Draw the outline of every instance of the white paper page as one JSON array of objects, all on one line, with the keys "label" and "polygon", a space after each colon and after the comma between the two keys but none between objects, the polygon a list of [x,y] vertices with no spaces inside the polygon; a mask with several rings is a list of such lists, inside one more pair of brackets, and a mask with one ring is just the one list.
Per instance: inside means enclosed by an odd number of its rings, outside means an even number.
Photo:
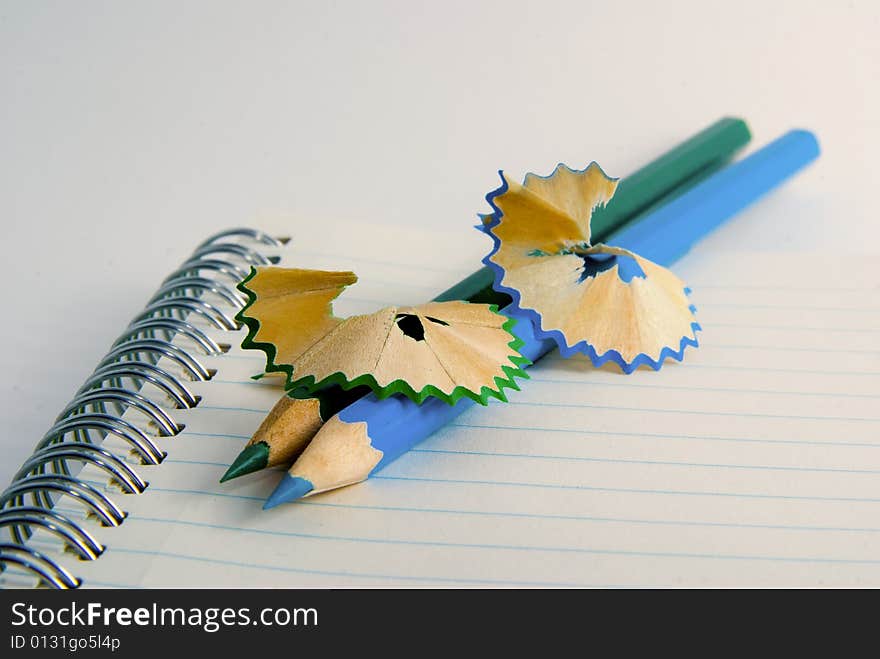
[{"label": "white paper page", "polygon": [[[684,363],[626,376],[611,368],[593,369],[586,359],[561,360],[555,351],[530,370],[531,379],[505,403],[475,406],[369,481],[265,512],[260,508],[281,474],[273,470],[220,485],[217,481],[281,393],[272,384],[247,379],[264,365],[262,353],[237,349],[205,363],[219,372],[213,381],[191,387],[204,398],[196,409],[177,415],[188,426],[181,435],[161,441],[170,456],[160,467],[137,467],[151,485],[143,496],[114,495],[130,516],[117,530],[93,527],[109,548],[97,562],[71,562],[87,586],[769,586],[880,585],[880,350],[880,280],[870,258],[825,254],[711,253],[698,248],[673,268],[692,286],[702,328],[700,349],[687,351]],[[381,236],[365,228],[346,240],[314,236],[286,264],[355,270],[362,278],[337,308],[341,314],[368,312],[385,303],[420,303],[472,271],[488,245],[478,237],[459,245],[460,234],[391,233]],[[395,245],[404,265],[396,265],[387,244]]]}]

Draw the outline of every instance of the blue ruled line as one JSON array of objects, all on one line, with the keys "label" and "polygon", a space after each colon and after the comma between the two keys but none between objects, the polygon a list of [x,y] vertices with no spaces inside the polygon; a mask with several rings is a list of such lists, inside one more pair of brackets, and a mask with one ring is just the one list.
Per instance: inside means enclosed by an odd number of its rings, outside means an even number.
[{"label": "blue ruled line", "polygon": [[485,457],[498,457],[566,461],[574,461],[615,464],[650,465],[683,467],[688,468],[711,468],[753,470],[784,471],[828,473],[863,474],[868,475],[880,474],[880,470],[872,469],[827,468],[817,467],[762,465],[753,465],[710,463],[702,463],[671,461],[585,457],[565,455],[552,455],[523,453],[489,452],[467,450],[415,448],[410,450],[410,453],[426,453],[460,455],[469,455]]},{"label": "blue ruled line", "polygon": [[796,331],[819,331],[829,333],[839,332],[844,333],[880,333],[880,328],[853,328],[831,327],[819,327],[795,325],[791,326],[769,325],[743,324],[718,322],[713,320],[707,325],[711,327],[726,327],[742,329],[757,329],[780,330],[787,332]]},{"label": "blue ruled line", "polygon": [[641,383],[629,381],[620,382],[604,380],[580,380],[547,378],[531,376],[529,382],[583,386],[631,388],[658,390],[708,391],[726,393],[761,394],[802,396],[856,398],[866,398],[871,399],[880,398],[880,394],[859,394],[836,392],[808,392],[775,390],[698,386],[674,385],[655,383]]},{"label": "blue ruled line", "polygon": [[[756,499],[805,501],[822,501],[832,503],[849,502],[880,503],[880,498],[844,497],[835,497],[800,495],[782,495],[709,491],[665,490],[646,488],[617,488],[580,485],[573,485],[481,480],[450,479],[419,477],[386,476],[380,474],[371,478],[377,480],[465,485],[477,485],[579,491],[640,494],[652,494],[678,496],[697,496]],[[255,500],[264,501],[265,497],[249,496],[195,489],[181,489],[163,488],[151,486],[151,490],[171,493],[190,494],[246,500]]]},{"label": "blue ruled line", "polygon": [[654,408],[626,407],[620,406],[598,405],[582,403],[560,403],[545,401],[536,402],[511,400],[505,405],[512,406],[551,407],[566,408],[600,409],[617,411],[674,414],[683,414],[713,416],[726,416],[760,418],[790,419],[797,420],[830,421],[837,422],[841,421],[879,423],[880,418],[846,417],[785,415],[739,412],[732,412]]},{"label": "blue ruled line", "polygon": [[806,445],[869,448],[880,448],[880,443],[868,443],[864,442],[807,440],[769,439],[738,437],[729,437],[639,432],[607,431],[543,427],[537,426],[507,426],[487,424],[472,424],[457,422],[453,422],[446,427],[461,427],[475,429],[481,429],[507,431],[537,431],[551,433],[565,433],[587,435],[633,437],[643,439],[669,439],[687,441],[714,441]]},{"label": "blue ruled line", "polygon": [[[550,553],[567,553],[645,558],[699,559],[741,561],[767,561],[785,563],[802,563],[880,565],[880,559],[854,559],[805,556],[798,557],[736,554],[719,554],[699,552],[670,552],[568,547],[525,546],[517,545],[416,541],[313,534],[290,532],[268,532],[252,529],[178,520],[151,518],[139,518],[147,522],[170,523],[202,528],[269,535],[277,537],[290,537],[331,542],[342,542],[429,547]],[[223,560],[202,556],[185,555],[167,552],[129,549],[116,547],[114,551],[166,556],[204,562],[232,565],[243,567],[301,573],[372,578],[486,583],[524,583],[515,581],[476,580],[423,576],[410,576],[329,571]]]},{"label": "blue ruled line", "polygon": [[589,587],[605,587],[599,585],[575,583],[554,582],[514,581],[482,579],[449,578],[424,576],[392,575],[377,573],[361,573],[345,571],[316,570],[283,566],[252,564],[243,562],[226,560],[161,551],[153,551],[123,548],[115,548],[114,551],[131,554],[162,557],[221,565],[280,572],[367,579],[376,579],[392,581],[427,582],[473,584],[504,585]]},{"label": "blue ruled line", "polygon": [[769,309],[783,311],[798,311],[841,312],[870,313],[880,313],[880,309],[866,308],[860,308],[818,307],[797,305],[793,306],[783,306],[775,304],[754,304],[736,303],[704,302],[701,301],[700,306],[705,307],[752,309]]},{"label": "blue ruled line", "polygon": [[783,495],[704,491],[668,490],[645,488],[617,488],[580,485],[574,485],[482,480],[448,479],[421,477],[388,476],[380,474],[370,477],[375,480],[384,480],[408,482],[423,482],[462,485],[479,485],[544,489],[641,494],[650,494],[680,496],[702,496],[734,498],[807,501],[846,502],[880,503],[880,498],[846,497],[834,497],[799,495]]},{"label": "blue ruled line", "polygon": [[[424,507],[389,506],[324,502],[313,498],[300,500],[296,505],[303,506],[352,510],[422,514],[464,515],[468,516],[534,519],[538,520],[620,524],[669,526],[690,526],[695,527],[770,530],[804,532],[865,533],[869,534],[880,533],[880,527],[841,527],[719,522],[696,520],[673,520],[611,517],[588,515],[568,515],[498,511],[465,510]],[[82,514],[80,510],[56,506],[56,510],[68,514]],[[242,500],[263,501],[263,498],[239,496]],[[159,521],[175,521],[161,518],[150,518]],[[138,516],[130,519],[135,522],[143,518]],[[260,531],[271,535],[275,531]]]}]

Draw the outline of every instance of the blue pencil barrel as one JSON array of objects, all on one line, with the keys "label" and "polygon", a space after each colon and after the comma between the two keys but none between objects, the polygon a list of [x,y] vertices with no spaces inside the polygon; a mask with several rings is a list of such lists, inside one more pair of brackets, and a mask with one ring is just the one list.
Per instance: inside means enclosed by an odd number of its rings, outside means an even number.
[{"label": "blue pencil barrel", "polygon": [[[819,156],[819,147],[815,137],[807,131],[793,130],[753,154],[713,175],[672,201],[617,232],[608,240],[610,244],[628,249],[661,265],[669,266],[686,253],[695,243],[732,216],[770,191]],[[370,394],[340,412],[339,419],[350,423],[366,421],[373,447],[383,451],[383,457],[371,473],[378,471],[475,404],[471,399],[463,399],[451,406],[437,398],[430,398],[420,406],[403,396],[396,395],[381,401]],[[555,346],[552,340],[537,341],[530,322],[522,318],[515,328],[515,333],[525,344],[521,349],[522,354],[535,362]]]},{"label": "blue pencil barrel", "polygon": [[[446,425],[466,410],[476,404],[472,399],[462,398],[454,406],[436,398],[428,398],[421,406],[402,395],[395,395],[381,401],[373,393],[359,400],[338,414],[340,419],[347,422],[366,421],[373,447],[383,451],[383,457],[371,473],[376,472],[437,430]],[[514,327],[515,334],[525,343],[520,349],[521,354],[534,362],[554,348],[555,344],[551,339],[539,340],[535,338],[532,325],[528,320],[522,319]]]},{"label": "blue pencil barrel", "polygon": [[684,194],[615,233],[607,242],[630,250],[661,265],[669,266],[684,255],[694,244],[734,215],[759,199],[819,156],[819,146],[814,134],[804,130],[793,130],[740,161],[716,173]]}]

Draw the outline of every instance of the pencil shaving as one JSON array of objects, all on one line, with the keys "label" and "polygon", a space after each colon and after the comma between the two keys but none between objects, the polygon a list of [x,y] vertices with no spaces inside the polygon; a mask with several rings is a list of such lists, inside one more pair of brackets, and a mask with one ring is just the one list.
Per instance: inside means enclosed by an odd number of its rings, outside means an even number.
[{"label": "pencil shaving", "polygon": [[515,310],[530,318],[542,338],[552,338],[566,357],[578,352],[586,353],[597,366],[611,360],[628,373],[645,364],[658,370],[666,358],[681,359],[686,345],[697,346],[696,332],[699,328],[688,300],[684,283],[668,270],[628,250],[590,242],[592,212],[612,199],[618,182],[606,176],[595,162],[579,172],[560,164],[548,178],[528,174],[521,185],[502,175],[502,186],[487,197],[495,212],[487,219],[482,217],[482,230],[493,238],[495,248],[483,261],[496,271],[496,288],[513,296]]},{"label": "pencil shaving", "polygon": [[464,396],[486,405],[489,396],[505,400],[503,388],[518,388],[513,377],[527,377],[520,367],[528,361],[517,352],[519,341],[510,333],[514,321],[498,313],[494,306],[457,301],[429,303],[417,306],[387,307],[375,313],[341,319],[333,316],[331,301],[355,278],[353,274],[268,267],[258,269],[239,286],[251,300],[238,317],[251,328],[242,346],[266,351],[268,371],[286,372],[288,389],[301,388],[311,393],[334,383],[347,388],[365,384],[382,398],[399,392],[419,403],[431,395],[453,404]]}]

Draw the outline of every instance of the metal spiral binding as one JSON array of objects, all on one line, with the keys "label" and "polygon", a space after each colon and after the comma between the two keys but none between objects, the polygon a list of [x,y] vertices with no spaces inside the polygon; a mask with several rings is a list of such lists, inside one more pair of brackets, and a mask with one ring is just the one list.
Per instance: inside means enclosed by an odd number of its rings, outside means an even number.
[{"label": "metal spiral binding", "polygon": [[[240,328],[234,317],[247,301],[235,286],[254,266],[278,263],[278,257],[264,255],[260,247],[277,248],[287,243],[254,229],[240,228],[218,233],[201,243],[189,258],[165,280],[145,308],[132,321],[40,441],[34,453],[17,472],[10,486],[0,494],[0,528],[8,530],[9,542],[0,541],[0,576],[8,565],[17,565],[37,577],[42,585],[61,589],[78,587],[82,582],[58,561],[26,544],[36,527],[56,536],[80,560],[96,560],[105,549],[82,525],[54,508],[56,498],[69,497],[83,505],[104,526],[120,526],[127,513],[100,489],[75,477],[67,462],[92,465],[103,471],[126,494],[141,494],[150,486],[122,456],[101,445],[108,435],[121,439],[144,464],[160,464],[166,455],[153,439],[177,435],[183,428],[169,411],[140,392],[147,385],[166,396],[172,409],[194,408],[200,400],[185,386],[185,380],[158,364],[162,358],[173,364],[192,381],[209,381],[216,372],[203,366],[193,352],[208,356],[220,355],[230,346],[218,343],[187,319],[194,313],[219,330],[232,331]],[[151,433],[122,416],[130,410],[144,418]],[[185,337],[194,347],[190,350],[172,342],[178,337]]]}]

